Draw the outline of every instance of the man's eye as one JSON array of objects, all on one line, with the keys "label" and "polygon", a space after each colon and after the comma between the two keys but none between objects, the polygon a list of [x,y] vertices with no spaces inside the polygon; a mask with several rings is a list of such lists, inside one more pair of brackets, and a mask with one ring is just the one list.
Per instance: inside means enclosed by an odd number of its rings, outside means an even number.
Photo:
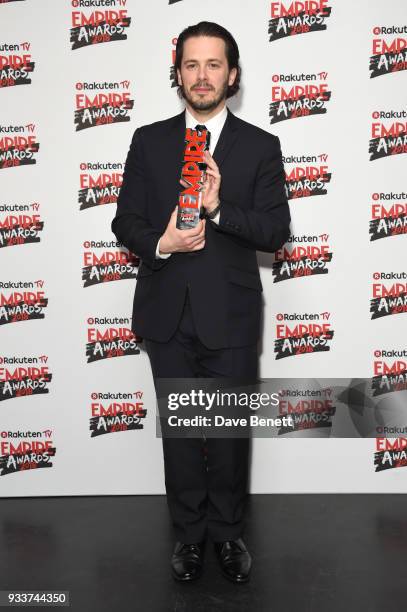
[{"label": "man's eye", "polygon": [[219,65],[215,63],[211,63],[210,66],[212,68],[217,68],[218,66]]}]

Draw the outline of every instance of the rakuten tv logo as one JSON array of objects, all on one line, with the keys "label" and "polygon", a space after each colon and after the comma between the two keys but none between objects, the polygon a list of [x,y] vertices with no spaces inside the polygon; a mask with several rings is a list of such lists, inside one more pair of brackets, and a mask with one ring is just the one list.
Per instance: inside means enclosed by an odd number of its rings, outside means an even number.
[{"label": "rakuten tv logo", "polygon": [[131,329],[131,321],[129,318],[109,317],[89,317],[87,320],[87,338],[86,351],[87,363],[91,363],[97,361],[105,359],[130,355],[136,355],[140,354],[140,350],[136,343],[141,342],[141,338],[137,337]]},{"label": "rakuten tv logo", "polygon": [[372,283],[372,296],[370,308],[371,315],[371,319],[375,319],[383,317],[407,312],[407,282],[405,282],[407,278],[407,273],[403,272],[398,273],[392,272],[387,273],[381,272],[376,272],[372,275],[374,280],[404,280],[404,282],[397,282],[390,284],[389,283],[383,284],[382,282]]},{"label": "rakuten tv logo", "polygon": [[329,244],[329,234],[322,234],[320,235],[313,235],[291,236],[282,248],[275,252],[275,260],[273,264],[273,269],[274,283],[282,281],[306,276],[326,274],[330,271],[328,265],[332,258],[332,250]]},{"label": "rakuten tv logo", "polygon": [[[127,39],[127,30],[130,26],[131,20],[127,13],[127,9],[119,8],[126,5],[127,0],[112,0],[108,3],[103,4],[116,7],[120,10],[98,10],[89,12],[75,11],[71,11],[71,20],[70,41],[72,45],[72,50],[95,44],[125,40]],[[79,7],[100,6],[102,3],[89,0],[72,0],[72,6],[75,8]]]},{"label": "rakuten tv logo", "polygon": [[286,189],[288,199],[294,199],[327,194],[327,185],[330,183],[332,174],[329,172],[328,155],[324,153],[317,156],[293,156],[283,157],[284,165],[289,164],[293,166],[286,172]]},{"label": "rakuten tv logo", "polygon": [[109,242],[99,241],[84,241],[82,277],[83,283],[83,287],[87,287],[102,283],[127,279],[137,279],[137,268],[139,264],[139,258],[123,247],[120,243],[113,241]]},{"label": "rakuten tv logo", "polygon": [[332,419],[335,414],[336,409],[331,398],[333,389],[327,388],[326,389],[312,390],[312,396],[305,399],[300,395],[302,391],[297,395],[296,390],[288,389],[284,389],[280,391],[279,409],[279,416],[284,417],[290,417],[289,421],[291,424],[284,425],[279,428],[278,435],[283,435],[295,432],[313,429],[324,429],[332,427]]},{"label": "rakuten tv logo", "polygon": [[[373,241],[383,238],[405,234],[407,233],[407,193],[396,194],[391,192],[389,193],[375,193],[371,196],[374,203],[371,204],[371,219],[369,225],[370,240]],[[391,201],[395,199],[400,201],[397,203],[387,204],[388,199]],[[376,203],[381,200],[381,203]]]},{"label": "rakuten tv logo", "polygon": [[[406,36],[407,30],[407,26],[392,26],[388,27],[373,27],[373,34],[375,37],[372,41],[372,54],[370,58],[370,78],[373,78],[407,69],[407,40]],[[404,33],[403,37],[396,36]]]},{"label": "rakuten tv logo", "polygon": [[[44,224],[39,213],[40,203],[33,203],[30,205],[0,205],[0,248],[31,243],[36,243],[41,241],[41,234]],[[4,217],[4,213],[19,213],[17,214],[6,214]]]},{"label": "rakuten tv logo", "polygon": [[[375,160],[394,155],[402,154],[407,152],[407,121],[396,121],[383,123],[382,121],[375,121],[371,123],[371,138],[369,142],[369,147],[370,161]],[[401,111],[375,111],[371,114],[373,119],[394,119],[401,118],[405,119],[407,116],[407,111],[403,110]]]},{"label": "rakuten tv logo", "polygon": [[[270,123],[273,124],[291,119],[313,115],[324,114],[327,112],[327,104],[332,96],[327,82],[328,72],[321,72],[310,74],[274,74],[272,78],[273,82],[281,84],[272,86],[272,101],[269,106]],[[284,83],[292,83],[294,82],[302,84],[288,85]],[[314,81],[314,83],[309,83],[309,81]]]},{"label": "rakuten tv logo", "polygon": [[376,439],[376,450],[374,457],[375,472],[385,471],[384,470],[403,467],[407,466],[407,438],[402,437],[394,438],[386,438],[381,437]]},{"label": "rakuten tv logo", "polygon": [[177,38],[178,37],[173,37],[175,38],[172,38],[172,42],[173,48],[171,52],[171,58],[172,62],[170,68],[170,74],[171,88],[176,87],[178,86],[177,77],[175,69],[176,50]]},{"label": "rakuten tv logo", "polygon": [[[331,326],[329,312],[321,313],[296,313],[292,314],[282,313],[277,314],[276,336],[274,352],[276,353],[275,360],[287,357],[319,352],[325,352],[331,349],[330,343],[334,335],[334,331]],[[297,321],[306,321],[306,323],[297,323]],[[312,324],[308,321],[314,321]]]},{"label": "rakuten tv logo", "polygon": [[[129,90],[130,86],[130,81],[122,81],[120,82],[108,82],[96,83],[80,82],[76,83],[76,87],[77,91],[91,91],[98,90],[102,93],[87,94],[89,93],[77,93],[75,97],[76,108],[74,121],[76,126],[76,131],[103,125],[130,121],[129,111],[133,109],[134,103]],[[113,92],[110,90],[123,90]]]},{"label": "rakuten tv logo", "polygon": [[0,326],[11,323],[37,319],[44,319],[45,315],[45,310],[48,305],[48,300],[45,296],[43,279],[31,282],[13,281],[0,281]]},{"label": "rakuten tv logo", "polygon": [[91,437],[96,437],[105,434],[123,431],[138,430],[144,428],[144,420],[148,411],[144,408],[143,395],[143,391],[136,391],[132,393],[101,393],[95,392],[90,395],[92,400],[90,409],[91,413],[90,424]]},{"label": "rakuten tv logo", "polygon": [[84,210],[89,208],[107,204],[116,204],[122,183],[123,179],[123,163],[88,163],[80,163],[80,173],[79,178],[80,188],[78,192],[78,201],[80,205],[80,210]]},{"label": "rakuten tv logo", "polygon": [[29,52],[31,45],[30,41],[17,44],[0,44],[0,88],[10,87],[20,85],[31,84],[31,73],[34,71],[35,65]]},{"label": "rakuten tv logo", "polygon": [[373,396],[378,396],[394,392],[407,390],[407,349],[393,349],[391,350],[375,350],[374,353],[373,369],[374,375],[372,378],[372,386]]},{"label": "rakuten tv logo", "polygon": [[48,356],[44,355],[37,357],[18,357],[0,356],[0,401],[26,396],[49,393],[49,384],[52,380],[52,376],[48,366]]},{"label": "rakuten tv logo", "polygon": [[[43,431],[1,431],[0,452],[0,476],[5,476],[28,470],[34,470],[38,468],[49,468],[53,466],[50,458],[55,456],[56,449],[52,440],[52,429],[46,429]],[[23,440],[23,438],[29,438],[29,440]],[[35,437],[35,441],[30,439]],[[9,441],[5,440],[9,437]]]},{"label": "rakuten tv logo", "polygon": [[[13,125],[5,126],[0,125],[0,169],[26,165],[31,165],[36,163],[36,154],[39,150],[39,144],[36,137],[34,124],[28,124],[24,126]],[[15,134],[16,132],[24,135],[17,135],[7,136],[4,134]]]},{"label": "rakuten tv logo", "polygon": [[327,26],[326,21],[331,15],[331,8],[328,4],[328,0],[304,0],[303,2],[295,1],[290,3],[276,2],[271,2],[271,18],[269,21],[268,33],[270,42],[294,35],[326,30]]}]

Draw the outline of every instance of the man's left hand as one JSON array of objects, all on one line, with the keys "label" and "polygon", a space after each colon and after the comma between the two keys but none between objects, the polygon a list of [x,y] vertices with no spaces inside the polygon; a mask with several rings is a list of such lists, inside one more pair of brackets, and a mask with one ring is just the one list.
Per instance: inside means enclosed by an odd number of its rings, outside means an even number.
[{"label": "man's left hand", "polygon": [[204,160],[207,164],[206,177],[203,190],[203,206],[209,214],[218,204],[219,200],[219,193],[221,181],[221,177],[218,166],[209,152],[210,151],[204,151]]}]

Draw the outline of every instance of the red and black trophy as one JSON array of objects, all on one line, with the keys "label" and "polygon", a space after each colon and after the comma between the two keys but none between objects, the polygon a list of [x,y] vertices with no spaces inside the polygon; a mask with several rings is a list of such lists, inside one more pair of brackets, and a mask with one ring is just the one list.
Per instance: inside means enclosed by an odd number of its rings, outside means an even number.
[{"label": "red and black trophy", "polygon": [[183,188],[179,195],[176,227],[179,229],[188,229],[196,227],[199,221],[201,210],[203,193],[202,192],[206,174],[207,165],[204,161],[204,152],[210,148],[210,132],[205,129],[193,129],[187,128],[185,135],[185,146],[182,164],[181,178],[187,183],[187,187]]}]

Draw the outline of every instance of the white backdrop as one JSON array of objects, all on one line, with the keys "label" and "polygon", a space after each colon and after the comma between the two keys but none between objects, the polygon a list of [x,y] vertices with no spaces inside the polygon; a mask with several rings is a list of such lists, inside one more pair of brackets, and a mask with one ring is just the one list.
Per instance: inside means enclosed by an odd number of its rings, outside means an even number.
[{"label": "white backdrop", "polygon": [[[96,257],[114,257],[125,248],[116,245],[109,226],[116,210],[114,202],[81,208],[77,193],[93,179],[114,182],[105,193],[114,196],[133,132],[139,126],[177,114],[183,108],[170,81],[174,37],[185,27],[204,19],[220,23],[232,32],[240,46],[243,89],[229,106],[238,116],[280,137],[288,178],[312,167],[325,166],[325,194],[290,198],[293,236],[310,238],[286,246],[328,245],[333,259],[325,264],[328,272],[274,282],[271,255],[258,254],[264,290],[264,328],[261,357],[261,377],[372,377],[379,361],[391,366],[397,359],[406,365],[406,310],[372,320],[370,310],[374,282],[390,287],[398,282],[401,302],[406,294],[405,234],[370,240],[371,204],[399,205],[397,227],[404,227],[406,214],[406,76],[407,12],[404,0],[359,2],[333,0],[320,4],[331,9],[321,21],[327,28],[269,40],[269,19],[290,6],[300,12],[318,4],[240,0],[182,0],[170,4],[166,1],[92,0],[20,0],[0,3],[0,181],[0,258],[1,264],[0,309],[0,495],[6,496],[164,493],[161,441],[155,433],[155,398],[148,358],[144,351],[87,362],[86,347],[97,331],[129,329],[136,275],[119,269],[119,278],[84,287],[81,270]],[[406,471],[400,468],[375,472],[376,439],[294,439],[286,438],[253,440],[251,492],[406,492]],[[280,314],[324,313],[334,333],[329,351],[300,354],[276,360],[275,343]],[[319,113],[270,122],[269,107],[279,92],[274,88],[326,84],[331,94]],[[75,111],[86,93],[91,99],[98,93],[121,95],[131,101],[121,112],[130,120],[75,130]],[[96,11],[123,11],[121,31],[126,38],[72,48],[70,28]],[[102,406],[128,401],[138,409],[141,428],[91,436],[91,419]],[[399,129],[404,152],[370,160],[369,142],[381,127]],[[387,51],[398,61],[397,70],[371,78],[369,68],[374,47],[380,61],[383,42],[396,44]],[[23,159],[24,140],[11,139],[36,136],[28,154],[36,163],[13,165],[9,159]],[[44,318],[20,320],[24,307],[17,302],[28,301]],[[17,244],[18,227],[38,239]],[[51,381],[27,371],[28,367],[47,368]],[[127,319],[123,322],[94,325],[94,318]],[[48,393],[25,393],[28,385],[44,386]],[[374,280],[373,273],[398,275],[398,279]],[[402,357],[380,359],[381,350]],[[29,69],[19,78],[20,62]],[[48,444],[49,456],[38,457]],[[98,84],[99,88],[85,89],[83,84]],[[383,119],[373,113],[388,113]]]}]

